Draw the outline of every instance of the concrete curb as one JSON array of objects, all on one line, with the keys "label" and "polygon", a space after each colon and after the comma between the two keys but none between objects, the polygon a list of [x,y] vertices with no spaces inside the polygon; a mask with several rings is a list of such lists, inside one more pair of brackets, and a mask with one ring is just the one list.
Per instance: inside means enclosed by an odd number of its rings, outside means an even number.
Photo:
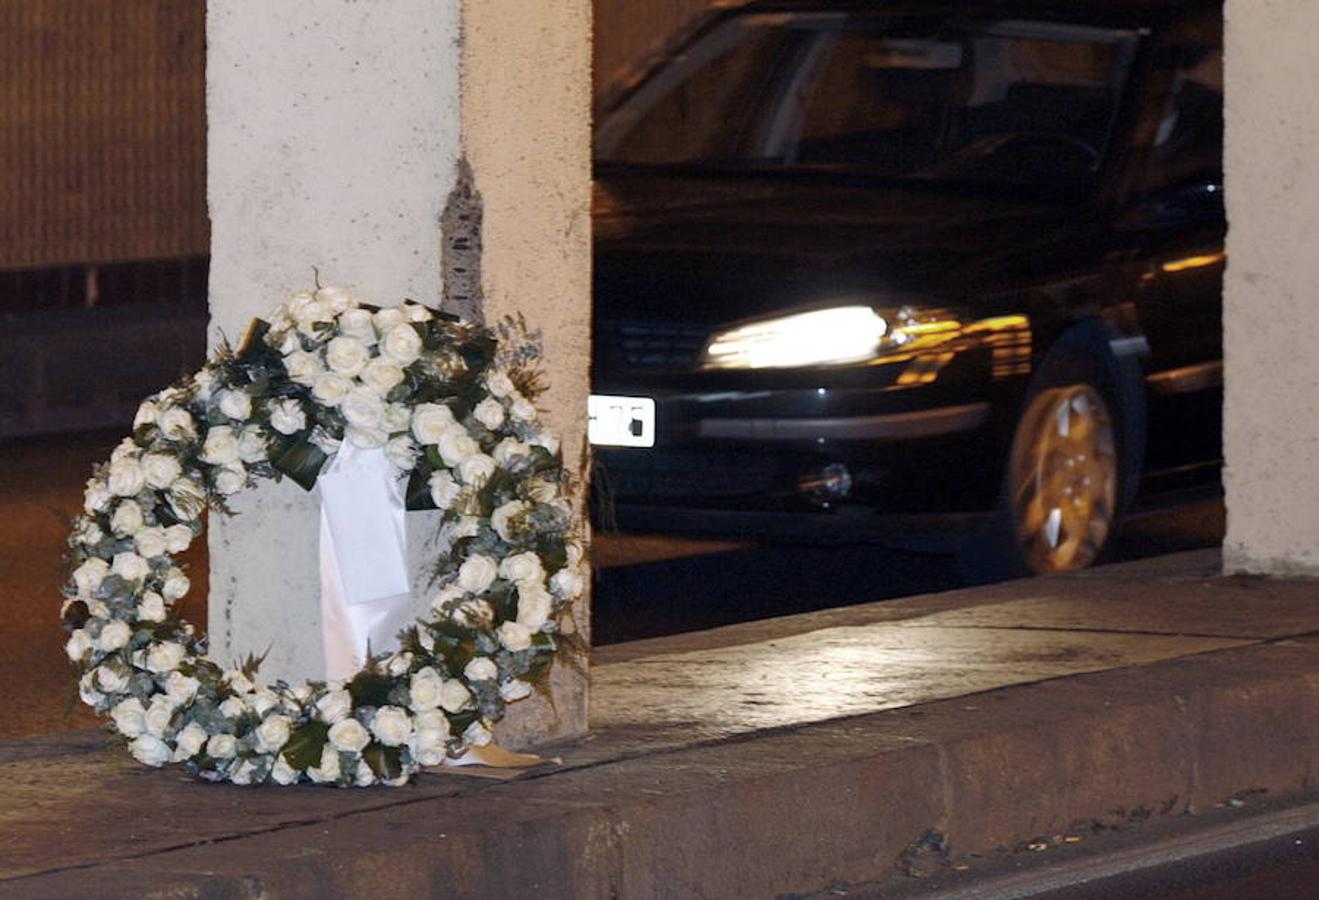
[{"label": "concrete curb", "polygon": [[112,896],[242,897],[407,896],[500,897],[763,897],[818,889],[834,882],[868,883],[888,877],[905,852],[933,829],[945,836],[952,854],[979,853],[1092,820],[1107,823],[1197,811],[1240,792],[1296,793],[1315,787],[1319,759],[1319,637],[1305,636],[992,691],[960,698],[746,736],[700,746],[610,759],[610,745],[627,746],[627,736],[605,732],[587,739],[593,763],[515,782],[476,785],[450,796],[388,796],[372,809],[310,815],[303,822],[194,842],[181,835],[178,845],[90,865],[0,881],[0,895],[25,897]]}]

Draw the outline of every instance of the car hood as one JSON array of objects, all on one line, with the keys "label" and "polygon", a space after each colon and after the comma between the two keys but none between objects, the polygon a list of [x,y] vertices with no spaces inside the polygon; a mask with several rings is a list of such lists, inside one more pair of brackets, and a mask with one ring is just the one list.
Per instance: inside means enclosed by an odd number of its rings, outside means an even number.
[{"label": "car hood", "polygon": [[1055,241],[1069,215],[1058,203],[910,185],[743,178],[627,176],[598,179],[595,200],[595,301],[597,318],[676,321],[698,324],[726,323],[798,306],[858,299],[887,306],[908,302],[965,302],[1000,272],[1044,242]]}]

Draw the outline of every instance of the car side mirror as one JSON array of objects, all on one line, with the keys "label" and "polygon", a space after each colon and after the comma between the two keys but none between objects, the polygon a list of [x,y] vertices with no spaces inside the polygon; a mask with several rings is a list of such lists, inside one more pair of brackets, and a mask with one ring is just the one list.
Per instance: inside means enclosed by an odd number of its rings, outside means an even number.
[{"label": "car side mirror", "polygon": [[1130,205],[1121,217],[1120,224],[1128,228],[1143,228],[1158,227],[1190,221],[1208,221],[1222,219],[1225,215],[1222,179],[1198,180],[1158,189],[1140,196]]}]

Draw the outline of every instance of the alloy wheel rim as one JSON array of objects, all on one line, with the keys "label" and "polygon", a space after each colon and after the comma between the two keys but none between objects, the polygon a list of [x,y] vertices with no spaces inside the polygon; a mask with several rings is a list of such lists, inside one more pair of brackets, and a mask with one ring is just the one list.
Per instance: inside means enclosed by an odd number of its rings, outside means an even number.
[{"label": "alloy wheel rim", "polygon": [[1090,385],[1076,384],[1043,391],[1031,402],[1014,446],[1011,467],[1012,510],[1016,541],[1029,568],[1036,572],[1070,571],[1091,565],[1102,551],[1111,532],[1116,502],[1117,463],[1112,419],[1104,399]]}]

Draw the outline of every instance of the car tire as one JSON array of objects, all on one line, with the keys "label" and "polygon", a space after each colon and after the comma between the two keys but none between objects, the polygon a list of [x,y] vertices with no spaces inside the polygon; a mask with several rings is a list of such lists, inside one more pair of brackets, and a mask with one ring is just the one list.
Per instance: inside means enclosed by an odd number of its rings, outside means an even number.
[{"label": "car tire", "polygon": [[1086,568],[1102,560],[1109,549],[1121,514],[1133,499],[1144,442],[1143,398],[1122,376],[1121,365],[1096,338],[1098,330],[1085,326],[1065,335],[1039,365],[1018,417],[1004,470],[999,502],[982,527],[973,532],[958,558],[963,579],[971,584]]}]

